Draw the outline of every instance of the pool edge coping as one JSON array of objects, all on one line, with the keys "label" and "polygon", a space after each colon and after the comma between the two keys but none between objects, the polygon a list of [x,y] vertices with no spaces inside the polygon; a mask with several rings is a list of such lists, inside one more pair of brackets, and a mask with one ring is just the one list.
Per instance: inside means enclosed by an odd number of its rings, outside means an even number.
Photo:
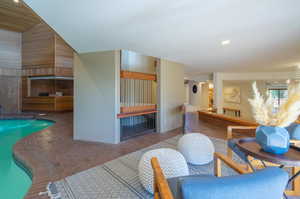
[{"label": "pool edge coping", "polygon": [[[29,135],[24,137],[16,142],[13,146],[12,154],[14,162],[21,170],[23,170],[30,179],[33,184],[33,179],[34,175],[33,168],[26,163],[26,160],[23,160],[20,156],[19,158],[17,154],[15,151],[15,145],[27,137],[31,135],[32,134]],[[53,126],[56,122],[55,120],[45,119],[41,117],[37,117],[33,116],[29,117],[23,117],[23,118],[19,116],[7,117],[7,118],[2,116],[1,118],[0,116],[0,120],[42,120],[50,122],[54,123],[53,124]],[[31,133],[34,134],[40,132],[50,127],[49,125],[48,127],[38,131]],[[30,188],[32,185],[31,183]],[[29,191],[28,189],[27,191]]]}]

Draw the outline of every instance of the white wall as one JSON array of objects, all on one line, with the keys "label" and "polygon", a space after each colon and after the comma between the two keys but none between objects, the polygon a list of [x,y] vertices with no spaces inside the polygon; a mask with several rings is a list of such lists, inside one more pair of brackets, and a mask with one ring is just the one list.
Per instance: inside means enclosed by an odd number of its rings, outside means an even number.
[{"label": "white wall", "polygon": [[185,100],[184,77],[184,73],[183,66],[184,65],[162,59],[158,68],[158,77],[159,85],[158,89],[159,93],[158,99],[159,98],[159,113],[158,132],[166,132],[177,128],[182,127],[182,118],[181,107]]},{"label": "white wall", "polygon": [[189,92],[190,88],[188,83],[186,83],[185,85],[184,83],[185,93],[185,103],[189,104]]},{"label": "white wall", "polygon": [[214,94],[214,107],[217,108],[217,113],[222,114],[223,112],[223,81],[226,80],[242,80],[247,81],[245,80],[257,81],[262,80],[260,81],[269,80],[285,80],[289,79],[293,77],[293,72],[271,72],[251,73],[220,73],[218,72],[213,74]]},{"label": "white wall", "polygon": [[155,72],[155,61],[156,59],[154,57],[143,55],[139,53],[133,51],[125,50],[121,50],[121,56],[122,70],[127,70],[137,72],[149,73],[154,74]]},{"label": "white wall", "polygon": [[206,111],[209,107],[209,83],[205,82],[207,83],[202,83],[201,85],[201,89],[200,104],[200,108],[201,110],[205,110]]},{"label": "white wall", "polygon": [[[189,104],[194,105],[192,106],[200,107],[201,97],[201,84],[199,82],[195,81],[189,81]],[[192,91],[194,85],[195,85],[199,88],[198,89],[197,93],[193,93],[193,89]]]},{"label": "white wall", "polygon": [[[223,82],[223,91],[224,93],[224,88],[229,87],[239,87],[241,91],[240,95],[241,99],[241,103],[235,103],[223,101],[223,107],[230,108],[239,109],[241,112],[241,118],[245,120],[251,121],[255,121],[253,117],[252,109],[250,104],[248,100],[249,98],[253,98],[253,95],[252,84],[254,81],[247,80],[249,81],[230,81],[226,80],[224,81]],[[262,81],[260,80],[255,82],[257,82],[257,87],[262,95],[265,95],[267,91],[266,81]]]},{"label": "white wall", "polygon": [[120,51],[108,51],[104,52],[87,53],[74,56],[74,87],[75,85],[74,94],[74,140],[81,140],[98,142],[115,143],[119,143],[119,121],[117,118],[117,114],[119,111],[119,77],[120,73],[119,69],[120,65]]}]

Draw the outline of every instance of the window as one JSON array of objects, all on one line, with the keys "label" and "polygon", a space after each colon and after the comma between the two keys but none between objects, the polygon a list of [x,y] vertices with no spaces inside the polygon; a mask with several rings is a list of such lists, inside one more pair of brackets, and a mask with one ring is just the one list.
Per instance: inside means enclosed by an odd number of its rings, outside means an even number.
[{"label": "window", "polygon": [[272,97],[273,109],[274,112],[277,112],[278,111],[280,106],[287,100],[288,96],[288,90],[286,89],[269,89],[269,93]]}]

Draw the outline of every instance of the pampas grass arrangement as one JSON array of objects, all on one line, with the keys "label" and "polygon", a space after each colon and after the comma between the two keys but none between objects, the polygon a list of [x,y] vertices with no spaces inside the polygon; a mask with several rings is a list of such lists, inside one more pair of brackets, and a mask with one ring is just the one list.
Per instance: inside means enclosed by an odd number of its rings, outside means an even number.
[{"label": "pampas grass arrangement", "polygon": [[273,96],[269,95],[266,100],[260,93],[257,88],[256,82],[254,82],[252,86],[254,94],[253,99],[249,99],[250,104],[251,104],[254,117],[257,123],[264,126],[271,126],[286,127],[298,119],[298,117],[300,114],[300,83],[294,84],[289,87],[289,94],[288,98],[286,102],[280,106],[278,113],[273,113],[272,97]]}]

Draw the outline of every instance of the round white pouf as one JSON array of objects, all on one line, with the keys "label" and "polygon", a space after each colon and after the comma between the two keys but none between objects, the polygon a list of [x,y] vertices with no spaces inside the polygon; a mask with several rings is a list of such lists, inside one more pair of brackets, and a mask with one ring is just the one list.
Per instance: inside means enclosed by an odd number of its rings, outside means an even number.
[{"label": "round white pouf", "polygon": [[213,159],[214,153],[215,151],[214,146],[210,139],[206,136],[202,134],[198,133],[190,133],[181,137],[179,141],[178,142],[178,150],[182,153],[185,158],[187,162],[196,165],[201,165],[206,164],[212,161]]},{"label": "round white pouf", "polygon": [[156,156],[158,160],[161,168],[166,178],[177,177],[182,176],[189,175],[188,165],[187,164],[185,159],[181,153],[175,150],[167,148],[159,148],[161,149],[157,149],[149,151],[144,154],[140,160],[138,167],[139,177],[141,183],[147,191],[153,194],[153,170],[151,164],[151,158]]}]

